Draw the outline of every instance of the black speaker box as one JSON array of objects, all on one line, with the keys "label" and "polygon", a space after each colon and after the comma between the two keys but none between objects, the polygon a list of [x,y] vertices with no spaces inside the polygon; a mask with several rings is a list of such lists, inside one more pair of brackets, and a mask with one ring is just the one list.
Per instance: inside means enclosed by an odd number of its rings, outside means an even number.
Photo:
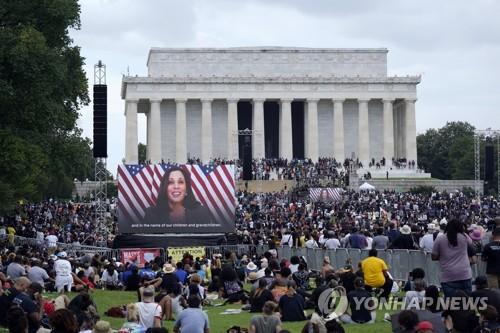
[{"label": "black speaker box", "polygon": [[93,90],[93,109],[94,113],[93,116],[94,120],[93,135],[93,154],[95,158],[107,158],[107,85],[94,85]]},{"label": "black speaker box", "polygon": [[485,148],[485,171],[484,178],[486,181],[490,181],[494,179],[494,147],[491,145],[486,145]]},{"label": "black speaker box", "polygon": [[247,135],[243,137],[244,142],[243,147],[243,179],[246,180],[252,180],[252,153],[251,136]]}]

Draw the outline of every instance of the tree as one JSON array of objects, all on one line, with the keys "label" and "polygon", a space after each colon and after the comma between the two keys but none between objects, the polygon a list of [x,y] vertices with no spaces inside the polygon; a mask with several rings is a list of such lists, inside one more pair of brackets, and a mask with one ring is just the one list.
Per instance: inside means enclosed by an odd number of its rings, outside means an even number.
[{"label": "tree", "polygon": [[139,143],[138,146],[138,159],[139,163],[145,163],[147,159],[147,146],[142,143]]},{"label": "tree", "polygon": [[85,178],[91,171],[91,156],[90,141],[81,137],[81,131],[75,126],[81,106],[89,102],[87,81],[83,68],[84,60],[80,55],[80,47],[73,45],[67,30],[80,28],[80,7],[76,0],[51,0],[41,1],[19,0],[17,1],[1,1],[0,6],[0,104],[2,108],[0,115],[0,140],[2,144],[0,183],[0,210],[10,209],[16,201],[23,199],[36,200],[46,197],[70,197],[73,178]]},{"label": "tree", "polygon": [[429,129],[423,134],[417,136],[417,145],[419,161],[420,166],[434,177],[441,179],[474,179],[474,127],[470,124],[466,122],[448,122],[445,126],[439,129]]}]

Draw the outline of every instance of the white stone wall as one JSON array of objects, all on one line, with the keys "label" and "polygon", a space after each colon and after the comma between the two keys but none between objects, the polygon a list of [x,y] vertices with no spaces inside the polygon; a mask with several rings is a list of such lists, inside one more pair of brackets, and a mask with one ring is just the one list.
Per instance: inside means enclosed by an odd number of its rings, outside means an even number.
[{"label": "white stone wall", "polygon": [[351,157],[353,152],[357,158],[358,154],[358,104],[356,100],[346,100],[344,103],[344,142],[345,156],[349,158]]},{"label": "white stone wall", "polygon": [[320,100],[318,103],[318,144],[319,142],[318,151],[318,157],[326,157],[333,156],[333,136],[334,132],[333,119],[333,102],[330,100]]},{"label": "white stone wall", "polygon": [[369,131],[370,153],[370,159],[374,157],[377,162],[383,157],[383,104],[381,100],[371,100],[368,105],[369,109]]},{"label": "white stone wall", "polygon": [[[318,100],[318,156],[332,156],[334,152],[333,145],[334,131],[332,99],[344,100],[344,143],[345,157],[358,156],[358,101],[370,100],[368,108],[370,153],[369,157],[379,159],[383,154],[383,108],[382,99],[395,100],[393,116],[394,130],[395,157],[406,156],[405,138],[406,134],[404,100],[416,100],[416,87],[420,82],[420,76],[387,77],[387,49],[342,49],[274,47],[252,47],[248,48],[198,48],[194,49],[172,48],[152,48],[148,60],[148,77],[123,77],[121,95],[127,101],[126,152],[126,161],[136,161],[137,124],[136,115],[150,112],[150,101],[161,100],[160,135],[156,127],[148,126],[147,142],[156,142],[161,137],[161,152],[154,146],[148,146],[148,155],[160,156],[166,161],[176,159],[175,151],[193,157],[201,157],[201,99],[212,99],[212,157],[227,157],[229,145],[237,145],[237,135],[233,140],[227,131],[227,100],[293,100],[305,102],[305,157],[309,156],[308,143],[307,100]],[[176,148],[176,120],[174,99],[186,99],[186,146],[183,141]],[[149,151],[154,148],[154,155]]]},{"label": "white stone wall", "polygon": [[188,125],[187,128],[187,151],[188,157],[193,158],[201,158],[201,100],[188,100],[186,104],[186,121]]},{"label": "white stone wall", "polygon": [[170,159],[171,161],[175,161],[176,137],[175,125],[176,113],[176,106],[174,100],[164,100],[161,104],[161,131],[162,153],[162,157],[166,163]]},{"label": "white stone wall", "polygon": [[184,77],[215,76],[278,77],[335,75],[338,76],[377,76],[382,77],[387,75],[387,49],[329,49],[272,47],[256,47],[254,48],[224,48],[202,49],[154,48],[150,50],[148,61],[148,73],[150,77]]},{"label": "white stone wall", "polygon": [[227,158],[228,145],[227,134],[228,129],[227,122],[227,111],[228,109],[226,100],[214,100],[212,104],[212,129],[213,137],[212,141],[213,147],[212,149],[213,153],[213,157],[218,157]]}]

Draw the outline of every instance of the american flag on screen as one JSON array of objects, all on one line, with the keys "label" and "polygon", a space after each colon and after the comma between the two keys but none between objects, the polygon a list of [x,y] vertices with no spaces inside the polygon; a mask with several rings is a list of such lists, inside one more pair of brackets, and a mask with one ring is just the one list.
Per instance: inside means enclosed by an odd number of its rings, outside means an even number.
[{"label": "american flag on screen", "polygon": [[[184,168],[190,172],[193,192],[197,200],[203,205],[207,207],[212,214],[215,220],[221,221],[234,222],[234,216],[237,203],[235,195],[234,166],[230,165],[221,165],[217,166],[207,165],[183,165],[180,167]],[[161,180],[166,171],[174,165],[172,164],[166,164],[144,165],[135,164],[133,165],[119,165],[118,170],[118,188],[119,192],[118,196],[120,209],[127,219],[137,222],[143,219],[147,208],[155,204],[160,186]]]},{"label": "american flag on screen", "polygon": [[309,192],[310,198],[313,201],[319,201],[320,199],[321,193],[324,189],[328,192],[329,196],[329,201],[337,201],[341,200],[343,190],[340,188],[310,188]]}]

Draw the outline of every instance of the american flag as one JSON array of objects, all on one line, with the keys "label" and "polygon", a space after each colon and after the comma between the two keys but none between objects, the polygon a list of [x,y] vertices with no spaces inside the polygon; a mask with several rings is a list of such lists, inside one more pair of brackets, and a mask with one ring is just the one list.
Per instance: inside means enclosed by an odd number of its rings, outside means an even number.
[{"label": "american flag", "polygon": [[[125,219],[137,223],[143,219],[147,208],[155,204],[160,186],[161,180],[166,171],[175,164],[161,164],[149,165],[135,164],[133,165],[120,165],[118,168],[118,198],[119,210]],[[193,192],[197,200],[203,205],[207,207],[216,221],[234,222],[235,211],[237,203],[235,193],[234,165],[221,165],[217,166],[209,165],[185,165],[179,166],[190,172]]]},{"label": "american flag", "polygon": [[343,190],[340,188],[310,188],[309,193],[310,199],[313,201],[319,201],[320,199],[321,192],[322,190],[326,190],[327,191],[329,195],[330,201],[337,201],[341,200]]}]

